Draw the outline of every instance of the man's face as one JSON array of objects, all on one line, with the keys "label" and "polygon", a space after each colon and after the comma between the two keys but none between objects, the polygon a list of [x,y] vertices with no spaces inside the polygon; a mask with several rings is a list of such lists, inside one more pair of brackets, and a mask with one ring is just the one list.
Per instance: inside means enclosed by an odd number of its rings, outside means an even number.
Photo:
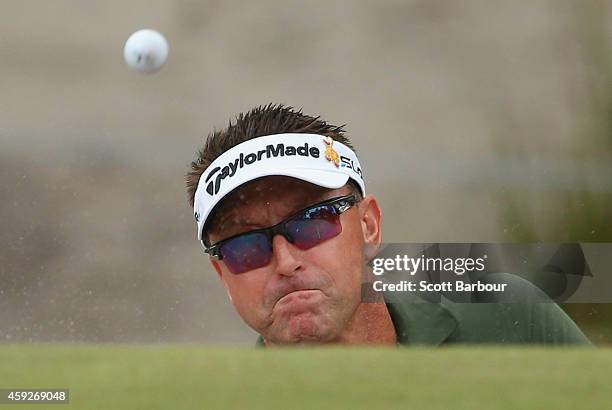
[{"label": "man's face", "polygon": [[[289,243],[281,234],[273,237],[273,257],[268,265],[239,274],[232,274],[223,262],[211,258],[212,263],[223,281],[234,305],[245,322],[262,335],[267,343],[309,343],[339,341],[361,301],[362,268],[364,261],[364,243],[373,241],[367,231],[368,222],[364,220],[373,216],[361,207],[376,199],[368,197],[363,201],[340,215],[342,233],[307,250],[302,250]],[[256,229],[273,226],[300,210],[321,201],[351,193],[349,186],[334,190],[325,189],[293,178],[274,176],[260,179],[242,187],[223,201],[224,205],[216,215],[209,231],[209,241],[213,244],[228,237]],[[376,202],[376,209],[380,223],[380,213]]]}]

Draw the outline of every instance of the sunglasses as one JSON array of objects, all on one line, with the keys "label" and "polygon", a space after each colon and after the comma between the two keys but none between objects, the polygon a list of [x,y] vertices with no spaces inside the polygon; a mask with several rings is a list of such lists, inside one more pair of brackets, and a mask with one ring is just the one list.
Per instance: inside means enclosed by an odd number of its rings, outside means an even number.
[{"label": "sunglasses", "polygon": [[354,193],[346,196],[337,197],[318,203],[296,213],[272,227],[259,229],[236,235],[209,246],[203,241],[205,252],[219,260],[223,260],[230,271],[234,274],[239,274],[265,266],[270,263],[273,253],[273,237],[280,234],[290,243],[300,249],[305,250],[313,247],[340,234],[343,231],[339,216],[358,202]]}]

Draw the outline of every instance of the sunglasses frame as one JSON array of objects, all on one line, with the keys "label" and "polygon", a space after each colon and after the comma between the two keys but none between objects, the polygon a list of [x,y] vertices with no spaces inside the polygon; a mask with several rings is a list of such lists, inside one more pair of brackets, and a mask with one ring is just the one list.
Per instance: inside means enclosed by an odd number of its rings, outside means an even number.
[{"label": "sunglasses frame", "polygon": [[245,235],[257,233],[265,233],[271,242],[275,235],[279,234],[289,241],[289,235],[287,232],[286,224],[316,207],[329,205],[335,208],[336,212],[340,215],[358,203],[356,194],[352,193],[347,195],[333,198],[311,205],[297,212],[275,225],[270,227],[253,230],[234,235],[209,246],[207,246],[204,240],[201,241],[205,252],[218,260],[224,259],[220,252],[220,247],[224,244],[238,237]]}]

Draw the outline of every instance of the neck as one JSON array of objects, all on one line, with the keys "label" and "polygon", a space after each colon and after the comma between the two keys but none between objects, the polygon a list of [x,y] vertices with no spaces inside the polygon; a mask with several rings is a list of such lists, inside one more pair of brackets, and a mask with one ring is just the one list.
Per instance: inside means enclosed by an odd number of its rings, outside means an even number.
[{"label": "neck", "polygon": [[352,320],[341,336],[338,342],[342,344],[355,345],[396,345],[397,341],[397,337],[391,317],[385,303],[361,303],[356,310]]}]

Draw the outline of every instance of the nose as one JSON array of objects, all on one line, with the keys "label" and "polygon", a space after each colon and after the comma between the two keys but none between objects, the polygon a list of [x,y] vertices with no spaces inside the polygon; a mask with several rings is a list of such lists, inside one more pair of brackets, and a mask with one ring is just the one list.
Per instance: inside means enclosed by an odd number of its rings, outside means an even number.
[{"label": "nose", "polygon": [[289,243],[285,237],[281,235],[275,235],[273,238],[273,260],[275,271],[279,274],[286,276],[291,276],[302,269],[302,263],[297,253],[299,251],[296,247]]}]

